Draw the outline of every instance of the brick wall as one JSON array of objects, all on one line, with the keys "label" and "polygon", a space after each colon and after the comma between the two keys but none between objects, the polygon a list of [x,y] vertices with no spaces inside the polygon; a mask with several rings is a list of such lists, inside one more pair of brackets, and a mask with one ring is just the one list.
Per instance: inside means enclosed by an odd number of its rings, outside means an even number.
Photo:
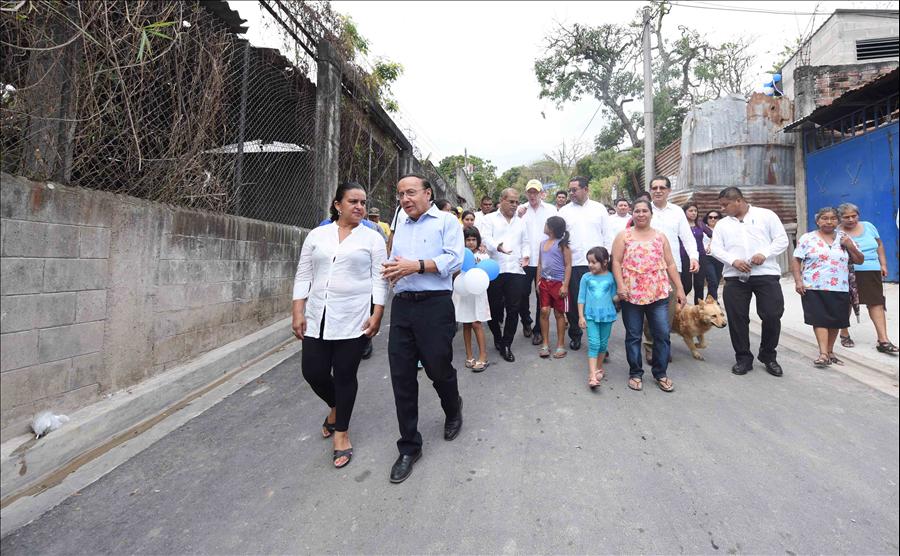
[{"label": "brick wall", "polygon": [[302,240],[300,228],[166,206],[112,194],[29,181],[3,174],[0,186],[0,264],[2,268],[0,304],[0,440],[25,432],[33,415],[39,411],[72,412],[99,399],[104,394],[126,388],[290,315],[292,280]]},{"label": "brick wall", "polygon": [[877,78],[890,72],[897,67],[895,63],[891,66],[873,67],[872,65],[857,67],[852,66],[848,67],[830,66],[822,73],[816,76],[815,83],[815,107],[827,105],[850,90],[855,89]]}]

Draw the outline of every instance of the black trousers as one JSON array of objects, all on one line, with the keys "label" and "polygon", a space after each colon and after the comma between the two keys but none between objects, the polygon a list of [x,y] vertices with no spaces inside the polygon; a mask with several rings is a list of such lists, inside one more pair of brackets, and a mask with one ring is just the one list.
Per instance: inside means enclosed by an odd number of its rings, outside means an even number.
[{"label": "black trousers", "polygon": [[700,252],[698,260],[700,267],[697,273],[690,273],[690,261],[689,257],[681,256],[682,267],[681,276],[682,284],[686,295],[694,291],[694,305],[699,305],[698,300],[705,299],[704,294],[704,288],[706,280],[706,270],[709,263],[708,258],[704,252]]},{"label": "black trousers", "polygon": [[[512,344],[518,324],[519,310],[522,294],[523,284],[526,278],[523,274],[501,273],[498,277],[491,281],[487,291],[489,305],[492,317],[488,324],[496,343],[498,341],[503,345],[508,346]],[[503,320],[502,333],[500,324],[497,319],[498,317]],[[505,319],[502,317],[505,309]]]},{"label": "black trousers", "polygon": [[403,299],[395,295],[392,301],[388,352],[394,396],[401,438],[397,442],[400,455],[413,455],[421,451],[422,438],[417,429],[418,417],[418,390],[417,361],[422,361],[425,371],[440,399],[442,408],[447,416],[455,416],[459,410],[459,395],[456,369],[452,366],[453,338],[455,334],[455,309],[450,295],[436,297],[417,302]]},{"label": "black trousers", "polygon": [[583,266],[573,266],[568,286],[569,307],[570,309],[567,315],[569,325],[568,330],[570,339],[580,339],[584,333],[578,325],[579,319],[577,299],[578,301],[579,288],[582,277],[590,271],[587,265]]},{"label": "black trousers", "polygon": [[738,278],[726,277],[723,293],[724,304],[728,320],[728,327],[737,362],[752,364],[753,355],[750,349],[749,330],[751,296],[756,296],[757,313],[761,321],[761,339],[758,359],[763,362],[775,361],[777,354],[776,349],[780,340],[781,321],[784,311],[784,300],[779,276],[753,276],[746,282],[741,282]]},{"label": "black trousers", "polygon": [[331,408],[336,408],[336,431],[347,432],[358,389],[357,373],[361,360],[363,351],[369,339],[362,335],[358,338],[342,340],[325,340],[307,336],[303,339],[301,361],[303,378],[310,384],[313,391]]},{"label": "black trousers", "polygon": [[[538,267],[533,267],[529,266],[524,268],[525,272],[525,281],[522,286],[522,295],[519,310],[520,319],[523,325],[531,325],[535,334],[541,334],[539,293],[534,286],[538,270]],[[533,289],[536,302],[535,316],[532,319],[530,307],[530,297]]]}]

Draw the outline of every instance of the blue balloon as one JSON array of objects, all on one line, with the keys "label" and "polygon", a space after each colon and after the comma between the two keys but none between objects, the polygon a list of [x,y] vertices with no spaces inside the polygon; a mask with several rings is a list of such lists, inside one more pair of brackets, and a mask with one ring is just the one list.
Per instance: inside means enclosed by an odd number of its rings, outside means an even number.
[{"label": "blue balloon", "polygon": [[773,82],[776,82],[781,81],[782,77],[781,74],[774,74],[773,77]]},{"label": "blue balloon", "polygon": [[486,259],[477,264],[476,267],[485,271],[491,281],[499,276],[500,272],[499,264],[495,261],[491,259]]},{"label": "blue balloon", "polygon": [[773,87],[773,82],[769,82],[764,84],[764,87]]},{"label": "blue balloon", "polygon": [[468,271],[476,266],[476,260],[474,255],[472,251],[466,248],[464,251],[464,259],[462,267],[462,271]]}]

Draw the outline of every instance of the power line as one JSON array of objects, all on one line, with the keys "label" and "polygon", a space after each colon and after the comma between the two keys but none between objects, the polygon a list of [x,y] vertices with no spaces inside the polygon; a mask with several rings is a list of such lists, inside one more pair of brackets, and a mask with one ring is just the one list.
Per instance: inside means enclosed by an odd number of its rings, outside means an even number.
[{"label": "power line", "polygon": [[[690,4],[678,2],[673,3],[674,6],[699,9],[736,12],[743,13],[751,13],[773,15],[788,15],[792,16],[801,15],[823,15],[823,12],[796,12],[769,10],[756,8],[742,7],[732,7],[702,2],[703,5],[697,5],[701,3],[699,0],[694,0],[697,2]],[[866,13],[863,9],[860,14],[871,17],[898,19],[898,15],[890,13]],[[682,2],[687,1],[691,0],[682,0]]]},{"label": "power line", "polygon": [[580,142],[582,138],[591,124],[593,120],[599,112],[602,107],[602,104],[600,104],[588,123],[581,135],[580,135],[578,140],[575,143]]}]

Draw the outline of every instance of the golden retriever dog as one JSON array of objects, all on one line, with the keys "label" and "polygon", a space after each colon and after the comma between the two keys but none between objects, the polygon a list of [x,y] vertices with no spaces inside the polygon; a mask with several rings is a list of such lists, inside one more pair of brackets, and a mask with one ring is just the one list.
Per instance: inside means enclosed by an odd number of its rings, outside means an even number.
[{"label": "golden retriever dog", "polygon": [[[696,349],[703,349],[707,347],[705,335],[714,326],[721,329],[727,326],[722,310],[714,298],[710,296],[705,300],[699,300],[699,305],[686,305],[683,309],[679,309],[677,305],[672,328],[672,332],[681,336],[696,360],[706,360]],[[698,343],[693,342],[695,337]]]}]

